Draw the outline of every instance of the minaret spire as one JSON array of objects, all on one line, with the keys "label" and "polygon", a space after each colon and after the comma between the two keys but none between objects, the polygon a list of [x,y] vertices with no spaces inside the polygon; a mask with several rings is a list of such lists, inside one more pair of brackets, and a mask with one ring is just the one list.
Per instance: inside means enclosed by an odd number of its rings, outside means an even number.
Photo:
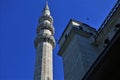
[{"label": "minaret spire", "polygon": [[49,10],[48,1],[46,0],[46,4],[45,9],[48,10]]},{"label": "minaret spire", "polygon": [[48,1],[46,0],[46,2],[45,6],[43,10],[43,15],[50,15],[50,11],[48,3]]},{"label": "minaret spire", "polygon": [[53,19],[51,15],[50,16],[50,11],[47,0],[44,8],[45,9],[43,9],[41,17],[39,19],[37,30],[37,37],[35,39],[34,43],[36,50],[36,60],[35,71],[34,80],[53,80],[53,49],[55,46],[54,32]]}]

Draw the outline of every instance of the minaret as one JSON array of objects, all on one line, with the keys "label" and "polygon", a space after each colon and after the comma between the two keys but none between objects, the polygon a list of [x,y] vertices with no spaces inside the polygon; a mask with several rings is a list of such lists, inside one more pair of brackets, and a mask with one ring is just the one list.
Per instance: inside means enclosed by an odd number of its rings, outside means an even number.
[{"label": "minaret", "polygon": [[34,80],[53,80],[53,59],[52,61],[53,57],[53,49],[55,46],[55,40],[53,35],[54,35],[53,19],[50,14],[50,10],[47,1],[45,7],[42,12],[42,16],[39,19],[37,30],[37,37],[35,39],[34,43],[36,50],[36,62],[35,67]]}]

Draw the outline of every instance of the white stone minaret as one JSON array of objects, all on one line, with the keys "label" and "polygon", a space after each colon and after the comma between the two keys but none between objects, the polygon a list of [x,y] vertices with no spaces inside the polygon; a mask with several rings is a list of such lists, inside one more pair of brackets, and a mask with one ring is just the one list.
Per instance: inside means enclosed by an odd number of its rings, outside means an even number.
[{"label": "white stone minaret", "polygon": [[53,59],[52,61],[53,57],[53,49],[55,46],[55,40],[53,35],[54,35],[53,19],[50,14],[50,12],[49,7],[47,1],[45,7],[42,12],[42,16],[39,19],[39,21],[37,29],[37,37],[35,39],[34,44],[35,42],[36,54],[36,62],[35,67],[34,80],[53,80]]}]

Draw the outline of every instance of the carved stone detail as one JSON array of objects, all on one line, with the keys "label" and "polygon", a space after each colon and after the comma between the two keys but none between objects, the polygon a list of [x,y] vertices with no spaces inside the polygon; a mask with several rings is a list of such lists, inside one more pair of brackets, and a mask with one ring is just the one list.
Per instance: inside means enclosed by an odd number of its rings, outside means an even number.
[{"label": "carved stone detail", "polygon": [[49,24],[45,24],[43,23],[39,25],[38,24],[37,30],[37,34],[39,34],[40,30],[45,29],[47,29],[51,31],[52,35],[54,34],[54,29],[53,25]]},{"label": "carved stone detail", "polygon": [[43,16],[41,16],[39,20],[39,22],[41,22],[45,20],[47,20],[51,22],[52,24],[53,22],[53,18],[51,16],[45,15]]},{"label": "carved stone detail", "polygon": [[55,40],[53,36],[46,34],[42,34],[38,36],[37,36],[34,41],[35,45],[34,43],[35,47],[36,49],[37,47],[37,45],[41,42],[49,42],[54,48],[55,46]]}]

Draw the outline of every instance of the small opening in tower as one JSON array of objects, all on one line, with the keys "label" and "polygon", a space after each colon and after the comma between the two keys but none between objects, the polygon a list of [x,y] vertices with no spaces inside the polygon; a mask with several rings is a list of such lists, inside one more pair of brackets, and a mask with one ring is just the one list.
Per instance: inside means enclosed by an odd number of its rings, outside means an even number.
[{"label": "small opening in tower", "polygon": [[68,36],[68,35],[66,33],[65,38],[66,40]]},{"label": "small opening in tower", "polygon": [[50,80],[49,76],[48,78],[47,76],[47,80]]},{"label": "small opening in tower", "polygon": [[80,30],[84,30],[83,29],[80,25],[79,28]]},{"label": "small opening in tower", "polygon": [[120,24],[116,24],[115,26],[116,28],[120,28]]},{"label": "small opening in tower", "polygon": [[108,38],[104,40],[104,43],[107,44],[109,43],[109,39]]}]

